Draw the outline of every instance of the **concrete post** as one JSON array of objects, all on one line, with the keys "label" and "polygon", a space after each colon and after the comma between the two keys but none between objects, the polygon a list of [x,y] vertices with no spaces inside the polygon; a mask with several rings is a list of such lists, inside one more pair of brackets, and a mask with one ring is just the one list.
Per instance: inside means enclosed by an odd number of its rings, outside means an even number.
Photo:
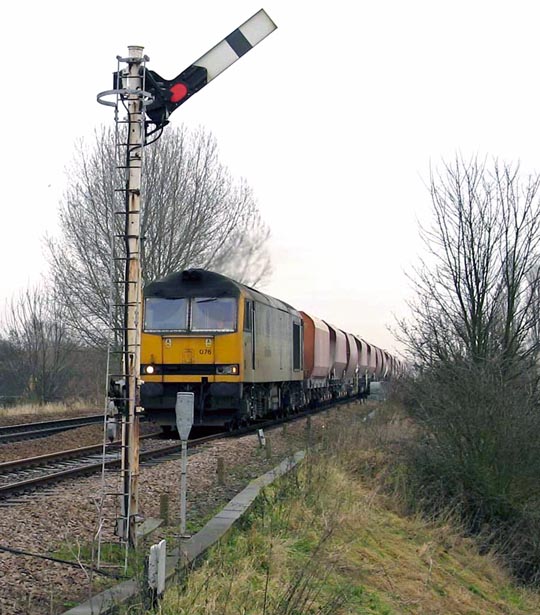
[{"label": "concrete post", "polygon": [[125,306],[124,322],[125,330],[124,337],[123,370],[126,375],[125,392],[127,400],[127,424],[122,434],[123,446],[123,460],[124,490],[125,496],[124,511],[128,524],[127,531],[129,544],[135,548],[137,540],[136,523],[138,515],[139,446],[139,420],[138,413],[140,378],[141,303],[140,244],[140,226],[142,155],[144,131],[143,99],[135,90],[142,92],[142,77],[140,73],[140,67],[143,61],[143,47],[131,45],[128,49],[128,68],[122,79],[124,88],[132,92],[127,95],[128,120],[127,149],[126,159],[127,173],[125,224],[125,243],[126,249],[124,302]]}]

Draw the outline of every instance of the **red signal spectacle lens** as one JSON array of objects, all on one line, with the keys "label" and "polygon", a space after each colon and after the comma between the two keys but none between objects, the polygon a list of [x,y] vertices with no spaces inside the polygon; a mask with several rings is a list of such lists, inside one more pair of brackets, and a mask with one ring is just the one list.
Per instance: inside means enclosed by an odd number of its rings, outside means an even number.
[{"label": "red signal spectacle lens", "polygon": [[188,90],[185,84],[181,83],[176,83],[170,87],[171,96],[170,98],[170,102],[175,103],[179,102],[188,94]]}]

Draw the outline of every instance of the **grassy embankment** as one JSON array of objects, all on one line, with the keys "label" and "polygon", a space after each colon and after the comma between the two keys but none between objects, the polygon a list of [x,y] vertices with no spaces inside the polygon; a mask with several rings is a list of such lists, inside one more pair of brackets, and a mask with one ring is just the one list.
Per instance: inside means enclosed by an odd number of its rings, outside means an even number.
[{"label": "grassy embankment", "polygon": [[540,612],[540,597],[533,592],[516,587],[492,555],[479,556],[473,540],[463,537],[450,521],[434,521],[404,515],[398,490],[390,493],[384,485],[396,484],[401,469],[393,454],[410,432],[408,423],[397,418],[390,405],[381,405],[374,420],[367,422],[360,420],[367,413],[358,406],[345,410],[333,411],[325,429],[311,435],[315,445],[301,467],[266,490],[240,525],[229,534],[228,538],[212,550],[204,564],[192,572],[184,583],[168,590],[157,612],[161,615],[244,614],[262,615],[349,614],[515,614]]}]

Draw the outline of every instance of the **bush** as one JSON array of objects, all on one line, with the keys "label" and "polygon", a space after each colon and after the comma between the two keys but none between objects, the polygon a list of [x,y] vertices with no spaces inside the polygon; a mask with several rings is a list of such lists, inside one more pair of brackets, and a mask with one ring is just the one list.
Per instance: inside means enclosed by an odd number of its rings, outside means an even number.
[{"label": "bush", "polygon": [[409,412],[420,428],[419,435],[407,448],[406,457],[409,474],[408,492],[416,494],[413,505],[437,513],[450,508],[458,512],[470,532],[481,536],[485,546],[494,547],[506,557],[515,573],[524,580],[536,582],[540,574],[540,517],[538,511],[540,503],[540,417],[533,393],[534,385],[528,373],[510,379],[497,363],[481,362],[453,362],[439,365],[414,378],[410,378],[402,385],[402,395]]}]

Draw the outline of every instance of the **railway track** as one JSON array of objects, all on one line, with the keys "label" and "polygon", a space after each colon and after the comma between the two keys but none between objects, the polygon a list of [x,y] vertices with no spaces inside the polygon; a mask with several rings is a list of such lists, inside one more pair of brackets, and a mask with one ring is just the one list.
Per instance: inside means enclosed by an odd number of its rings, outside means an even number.
[{"label": "railway track", "polygon": [[92,424],[103,422],[103,414],[89,416],[40,422],[5,426],[0,426],[0,443],[15,442],[30,439],[44,437],[60,432]]},{"label": "railway track", "polygon": [[[0,507],[12,505],[16,500],[11,499],[43,487],[57,483],[69,478],[100,472],[102,468],[103,445],[99,444],[25,459],[16,460],[0,463]],[[228,431],[190,440],[189,445],[190,450],[207,442],[221,438],[239,436],[255,432],[260,429],[267,429],[284,423],[302,419],[307,416],[319,413],[348,402],[344,399],[314,410],[305,411],[285,418],[268,420],[247,426],[233,432]],[[159,459],[162,462],[178,456],[181,451],[181,441],[163,446],[145,445],[145,441],[155,441],[156,436],[162,434],[154,433],[141,436],[140,465]],[[107,455],[105,466],[110,469],[121,464],[119,442],[118,449]]]},{"label": "railway track", "polygon": [[[11,496],[19,496],[66,479],[100,472],[102,468],[102,462],[103,448],[101,444],[29,458],[0,463],[0,507],[12,504]],[[180,453],[181,449],[181,442],[164,446],[156,447],[151,444],[146,446],[144,441],[149,441],[159,434],[147,434],[141,437],[141,444],[140,459],[141,465],[158,457],[163,461]],[[121,465],[120,449],[119,443],[117,449],[106,454],[105,466],[109,469]],[[190,448],[200,445],[228,434],[216,434],[190,441]]]}]

